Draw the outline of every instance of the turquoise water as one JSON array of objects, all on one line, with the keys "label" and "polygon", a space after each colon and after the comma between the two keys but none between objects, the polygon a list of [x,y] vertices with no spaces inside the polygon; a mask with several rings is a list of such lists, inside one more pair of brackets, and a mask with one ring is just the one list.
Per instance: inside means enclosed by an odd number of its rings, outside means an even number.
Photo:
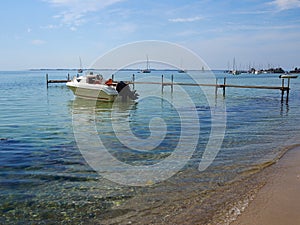
[{"label": "turquoise water", "polygon": [[[133,166],[148,165],[155,165],[172,154],[179,139],[182,123],[178,112],[172,104],[172,99],[179,99],[179,107],[184,113],[189,111],[181,94],[182,89],[175,87],[172,94],[170,86],[165,86],[162,94],[160,86],[134,85],[142,100],[137,103],[121,103],[116,106],[109,103],[97,103],[76,99],[64,84],[51,84],[46,88],[45,73],[49,74],[50,79],[64,79],[69,72],[72,76],[75,71],[19,71],[15,72],[0,72],[0,186],[0,224],[45,224],[62,223],[79,224],[102,223],[106,224],[117,223],[162,223],[166,215],[172,215],[171,209],[178,209],[194,199],[198,200],[198,208],[202,207],[202,200],[210,201],[210,205],[203,205],[204,210],[199,215],[204,221],[217,211],[217,205],[225,201],[217,194],[222,192],[221,186],[230,187],[232,181],[238,181],[255,171],[259,171],[266,164],[273,161],[289,146],[299,143],[300,79],[293,79],[288,103],[281,100],[280,90],[267,90],[227,88],[225,99],[220,88],[216,96],[213,87],[209,93],[215,97],[215,105],[226,105],[226,124],[225,135],[221,148],[212,164],[203,172],[198,171],[198,166],[205,148],[208,142],[212,123],[211,110],[204,95],[198,87],[183,87],[195,104],[200,126],[199,130],[191,124],[190,131],[199,131],[199,138],[192,156],[181,170],[169,179],[146,187],[127,186],[113,182],[105,178],[104,174],[99,174],[85,161],[74,134],[74,117],[83,119],[79,131],[87,131],[92,121],[102,141],[112,155],[119,160]],[[166,134],[160,145],[153,151],[139,151],[128,148],[117,139],[111,122],[112,114],[119,125],[128,123],[134,135],[140,139],[146,139],[151,135],[149,124],[152,118],[162,118],[165,124]],[[219,71],[215,71],[219,84],[223,82],[222,77],[227,76],[227,84],[281,86],[281,81],[276,74],[231,76]],[[174,82],[191,82],[190,77],[171,71],[156,71],[151,73],[151,79],[160,80],[163,73],[166,80],[174,73]],[[129,70],[115,73],[115,80],[130,80],[133,72]],[[159,122],[151,127],[155,132],[153,138],[161,139],[160,130],[162,126]],[[151,148],[152,143],[137,142],[136,149]],[[154,97],[145,99],[142,98],[148,90],[154,89]],[[135,73],[136,80],[150,75]],[[169,101],[162,100],[156,96],[168,97]],[[103,71],[106,76],[110,75],[110,71]]]}]

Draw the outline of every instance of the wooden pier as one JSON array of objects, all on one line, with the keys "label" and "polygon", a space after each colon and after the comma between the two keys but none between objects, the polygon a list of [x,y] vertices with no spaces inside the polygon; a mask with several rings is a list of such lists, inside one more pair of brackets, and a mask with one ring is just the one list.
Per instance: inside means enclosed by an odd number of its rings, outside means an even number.
[{"label": "wooden pier", "polygon": [[[218,83],[218,79],[217,79],[215,84],[208,84],[192,83],[174,82],[174,79],[172,74],[171,77],[171,82],[164,82],[164,77],[162,74],[161,81],[162,82],[141,82],[135,81],[135,77],[133,73],[132,81],[127,81],[126,83],[135,85],[136,84],[152,84],[161,85],[163,91],[164,86],[171,86],[171,92],[173,92],[173,86],[175,85],[190,86],[198,86],[215,87],[215,92],[216,94],[218,89],[222,89],[223,91],[223,95],[225,98],[226,88],[234,88],[253,89],[257,89],[276,90],[280,90],[281,92],[281,100],[283,101],[285,91],[286,93],[286,102],[288,102],[290,89],[290,78],[280,78],[282,81],[281,86],[270,86],[250,85],[243,85],[227,84],[226,81],[226,76],[223,80],[223,83],[221,84]],[[288,80],[288,83],[286,87],[285,85],[285,81],[286,79]]]},{"label": "wooden pier", "polygon": [[49,83],[66,83],[70,81],[70,77],[69,73],[67,76],[67,80],[49,80],[48,74],[46,74],[46,84],[48,89]]},{"label": "wooden pier", "polygon": [[[164,82],[164,77],[162,74],[161,81],[162,82],[143,82],[135,81],[134,75],[133,74],[132,81],[131,81],[126,82],[129,84],[152,84],[161,85],[162,87],[162,92],[164,86],[171,86],[171,91],[173,91],[173,85],[192,86],[215,87],[216,89],[216,93],[219,88],[223,90],[223,95],[225,98],[226,88],[237,88],[260,89],[275,90],[279,90],[281,91],[282,99],[286,91],[287,95],[287,102],[288,100],[290,89],[290,79],[292,78],[281,78],[282,82],[282,86],[268,86],[262,85],[264,86],[256,85],[243,85],[227,84],[226,81],[226,76],[223,80],[223,84],[218,84],[218,79],[217,79],[215,84],[208,84],[190,83],[174,82],[174,78],[172,74],[171,78],[171,82]],[[289,80],[287,86],[285,86],[285,79]]]},{"label": "wooden pier", "polygon": [[[280,78],[282,82],[281,81],[281,86],[264,86],[256,85],[258,86],[250,85],[243,85],[227,84],[226,81],[226,76],[223,80],[223,84],[219,84],[217,79],[215,84],[210,84],[190,83],[178,82],[174,82],[174,77],[175,76],[171,75],[171,82],[164,82],[164,75],[161,76],[161,82],[136,81],[135,80],[135,76],[133,73],[131,81],[124,81],[125,83],[133,85],[133,89],[135,84],[144,84],[161,85],[162,91],[163,93],[164,87],[165,86],[170,86],[171,88],[171,92],[173,92],[173,89],[174,85],[191,86],[198,86],[215,87],[216,94],[218,89],[222,89],[223,91],[223,96],[225,97],[226,92],[226,88],[232,88],[253,89],[280,90],[281,92],[281,100],[283,101],[285,91],[286,93],[286,102],[288,102],[290,89],[290,81],[291,77],[285,78]],[[48,74],[46,74],[46,78],[47,86],[48,89],[48,84],[53,83],[65,83],[69,81],[70,81],[70,76],[68,73],[67,80],[49,80],[48,78]],[[287,86],[285,86],[285,82],[286,78],[288,80],[287,82]],[[112,75],[112,79],[114,80],[114,75]],[[117,83],[117,80],[113,82]]]}]

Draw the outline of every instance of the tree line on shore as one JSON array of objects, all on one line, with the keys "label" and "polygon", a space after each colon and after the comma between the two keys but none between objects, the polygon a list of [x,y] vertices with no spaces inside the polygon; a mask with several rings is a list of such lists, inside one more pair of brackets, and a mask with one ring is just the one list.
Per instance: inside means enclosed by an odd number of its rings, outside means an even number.
[{"label": "tree line on shore", "polygon": [[300,68],[295,67],[295,69],[289,72],[292,73],[300,73]]},{"label": "tree line on shore", "polygon": [[[258,70],[254,68],[252,68],[247,71],[242,71],[244,70],[238,71],[240,75],[240,73],[262,74],[260,73],[282,73],[280,74],[285,73],[300,73],[300,67],[295,67],[295,69],[290,71],[285,71],[283,68],[279,67],[278,68],[274,68],[264,69]],[[230,73],[233,73],[233,71],[229,70],[224,72]]]}]

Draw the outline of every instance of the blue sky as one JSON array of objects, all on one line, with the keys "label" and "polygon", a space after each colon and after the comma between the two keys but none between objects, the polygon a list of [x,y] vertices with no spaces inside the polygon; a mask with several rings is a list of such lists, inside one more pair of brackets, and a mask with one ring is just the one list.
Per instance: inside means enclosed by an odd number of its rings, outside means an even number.
[{"label": "blue sky", "polygon": [[10,0],[0,2],[1,11],[0,16],[0,24],[1,28],[0,41],[1,57],[0,70],[17,70],[35,68],[77,68],[81,56],[83,67],[87,67],[97,58],[113,48],[132,42],[146,40],[159,40],[171,42],[181,45],[195,52],[213,69],[227,69],[235,58],[237,66],[241,68],[248,68],[249,64],[258,68],[271,66],[276,67],[280,66],[287,70],[300,66],[300,0],[245,0],[241,1],[225,0],[168,0],[164,1],[128,0],[47,0]]}]

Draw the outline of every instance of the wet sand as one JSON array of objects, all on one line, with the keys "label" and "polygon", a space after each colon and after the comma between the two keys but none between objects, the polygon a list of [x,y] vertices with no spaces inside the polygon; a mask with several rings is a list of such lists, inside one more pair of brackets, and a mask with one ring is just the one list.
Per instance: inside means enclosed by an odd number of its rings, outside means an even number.
[{"label": "wet sand", "polygon": [[275,165],[271,166],[268,180],[265,186],[260,189],[254,199],[240,216],[238,216],[237,220],[231,223],[231,225],[287,225],[285,224],[296,225],[300,224],[300,212],[299,214],[300,206],[300,147],[296,147],[285,154]]},{"label": "wet sand", "polygon": [[286,152],[284,156],[276,163],[267,167],[261,171],[246,177],[241,181],[233,182],[228,185],[221,186],[209,192],[193,191],[189,192],[186,190],[178,191],[175,184],[173,192],[166,191],[164,185],[149,189],[147,192],[130,199],[124,204],[117,206],[110,212],[100,218],[101,224],[182,224],[213,225],[217,224],[244,225],[296,225],[300,224],[300,147],[298,146]]}]

